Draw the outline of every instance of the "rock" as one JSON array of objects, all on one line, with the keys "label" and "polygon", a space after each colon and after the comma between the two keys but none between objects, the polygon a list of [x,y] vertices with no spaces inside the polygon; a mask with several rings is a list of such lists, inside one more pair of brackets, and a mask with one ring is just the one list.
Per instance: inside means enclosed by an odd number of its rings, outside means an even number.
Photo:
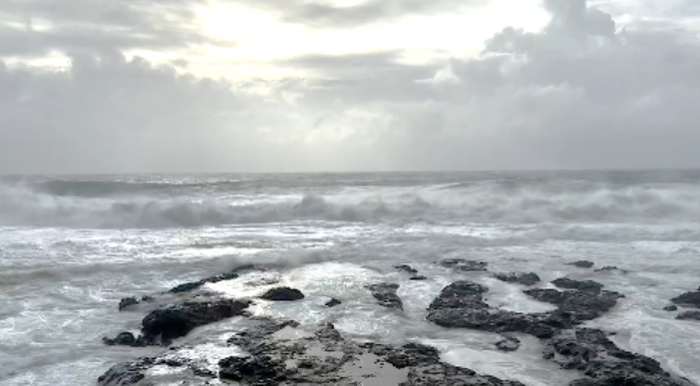
[{"label": "rock", "polygon": [[555,362],[565,369],[574,369],[582,372],[591,378],[574,381],[569,385],[574,386],[593,385],[600,386],[629,385],[650,386],[654,385],[671,386],[685,386],[693,384],[671,375],[664,371],[658,362],[650,358],[620,349],[613,342],[609,340],[604,332],[596,329],[581,328],[563,332],[548,342],[544,351],[544,358]]},{"label": "rock", "polygon": [[678,307],[674,305],[672,305],[664,307],[664,311],[668,311],[670,312],[677,311],[678,309]]},{"label": "rock", "polygon": [[505,336],[503,340],[498,341],[496,344],[497,349],[501,351],[510,352],[517,351],[520,346],[520,340],[514,337],[510,336]]},{"label": "rock", "polygon": [[125,298],[121,299],[121,300],[118,307],[119,311],[122,311],[139,304],[139,301],[134,297],[128,297],[130,298]]},{"label": "rock", "polygon": [[413,268],[409,265],[397,265],[399,266],[395,266],[394,268],[400,271],[414,275],[415,275],[419,272]]},{"label": "rock", "polygon": [[[170,363],[179,366],[177,384],[188,385],[201,385],[225,383],[230,380],[245,385],[263,386],[282,385],[326,385],[449,386],[524,386],[520,383],[478,374],[471,369],[450,365],[440,361],[439,352],[435,348],[413,343],[397,346],[369,343],[359,343],[351,339],[346,339],[329,323],[312,330],[306,326],[303,330],[297,322],[275,320],[267,318],[250,318],[251,326],[229,338],[230,345],[237,345],[236,352],[245,351],[248,355],[224,357],[215,364],[219,379],[212,379],[208,373],[196,370],[197,360],[188,359],[187,354],[178,358],[178,352],[193,352],[190,347],[178,348],[152,358],[142,358],[134,362],[115,366],[99,378],[99,386],[123,386],[141,384],[172,384],[172,378],[160,382],[158,371],[150,371],[154,367]],[[226,347],[219,347],[218,351],[225,352]]]},{"label": "rock", "polygon": [[568,265],[572,265],[581,268],[592,268],[594,265],[594,263],[590,261],[584,260],[574,262],[566,264]]},{"label": "rock", "polygon": [[148,302],[146,303],[154,302],[155,300],[155,298],[151,296],[143,296],[141,300],[143,302]]},{"label": "rock", "polygon": [[624,297],[624,295],[610,291],[602,291],[597,293],[586,291],[560,291],[553,289],[530,289],[523,292],[537,300],[557,305],[559,310],[568,314],[576,321],[583,321],[592,320],[601,316],[610,310],[617,304],[617,300]]},{"label": "rock", "polygon": [[453,259],[446,259],[437,263],[440,265],[447,268],[451,268],[457,271],[487,271],[487,267],[488,263],[470,260],[457,258]]},{"label": "rock", "polygon": [[427,320],[444,327],[469,328],[500,333],[515,332],[523,332],[543,339],[552,337],[561,329],[570,328],[585,321],[595,319],[615,306],[617,301],[622,295],[614,292],[560,291],[552,289],[531,289],[523,292],[538,300],[558,305],[558,310],[542,313],[524,314],[491,308],[482,298],[482,294],[486,292],[487,288],[475,283],[460,281],[445,287],[434,301],[429,306]]},{"label": "rock", "polygon": [[571,289],[576,289],[582,291],[599,292],[603,287],[603,285],[594,281],[590,280],[584,281],[575,280],[567,278],[560,278],[553,281],[551,283],[560,288]]},{"label": "rock", "polygon": [[303,299],[305,298],[304,294],[300,290],[287,287],[277,287],[269,290],[260,297],[263,299],[273,301],[293,301]]},{"label": "rock", "polygon": [[423,281],[429,279],[425,276],[419,275],[417,276],[413,276],[408,280],[419,281]]},{"label": "rock", "polygon": [[594,272],[613,272],[621,274],[625,274],[629,273],[627,270],[621,269],[615,266],[606,266],[604,267],[599,269],[595,269]]},{"label": "rock", "polygon": [[325,303],[325,306],[329,307],[333,307],[341,304],[342,303],[340,300],[333,298],[331,300]]},{"label": "rock", "polygon": [[230,357],[223,359],[218,363],[220,368],[219,373],[219,378],[232,380],[248,384],[261,386],[266,385],[273,386],[287,380],[286,367],[283,361],[277,360],[273,360],[270,356],[260,355],[262,356],[244,357]]},{"label": "rock", "polygon": [[684,312],[679,314],[676,318],[676,319],[681,320],[700,320],[700,311],[687,311],[689,312]]},{"label": "rock", "polygon": [[221,274],[194,282],[186,283],[177,286],[173,288],[168,291],[170,293],[179,293],[188,292],[198,288],[202,286],[207,283],[216,283],[221,281],[237,279],[239,276],[237,273],[233,272],[231,273],[227,273]]},{"label": "rock", "polygon": [[249,301],[227,300],[195,302],[187,302],[164,309],[153,310],[142,321],[141,336],[134,340],[130,333],[121,333],[115,339],[103,338],[105,344],[116,345],[143,346],[160,344],[169,345],[172,340],[186,335],[194,328],[235,316],[243,315],[246,308],[250,305]]},{"label": "rock", "polygon": [[398,284],[393,284],[384,283],[380,284],[375,284],[365,287],[370,290],[375,299],[377,300],[379,305],[387,308],[403,310],[403,306],[402,302],[397,293],[399,286]]},{"label": "rock", "polygon": [[103,342],[107,345],[116,345],[133,346],[137,346],[137,340],[133,334],[129,332],[121,332],[117,337],[113,339],[107,338],[103,338]]},{"label": "rock", "polygon": [[681,295],[670,300],[674,303],[682,306],[700,308],[700,291],[696,292],[688,292]]},{"label": "rock", "polygon": [[509,273],[498,273],[493,276],[497,279],[506,282],[523,284],[529,286],[533,285],[541,281],[538,275],[534,273],[519,273],[511,272]]}]

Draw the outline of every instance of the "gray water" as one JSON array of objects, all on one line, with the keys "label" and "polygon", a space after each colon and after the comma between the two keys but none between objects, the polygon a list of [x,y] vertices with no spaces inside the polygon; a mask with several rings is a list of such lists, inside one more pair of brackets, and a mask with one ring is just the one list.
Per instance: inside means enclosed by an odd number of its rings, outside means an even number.
[{"label": "gray water", "polygon": [[[249,261],[284,263],[279,271],[249,274],[238,280],[207,285],[206,289],[227,296],[253,296],[269,288],[265,279],[275,279],[304,291],[306,300],[283,305],[260,302],[255,313],[291,317],[305,323],[334,322],[337,328],[357,338],[393,343],[416,341],[438,346],[446,361],[503,378],[516,379],[528,385],[559,385],[579,377],[541,359],[537,340],[528,340],[516,354],[495,351],[496,335],[474,331],[442,329],[425,321],[425,308],[445,284],[465,277],[489,286],[489,303],[523,313],[547,310],[550,306],[528,299],[518,286],[502,283],[480,273],[457,276],[431,263],[439,259],[457,257],[487,261],[491,271],[535,271],[545,283],[558,277],[590,278],[626,295],[613,311],[589,325],[617,332],[615,342],[622,347],[655,358],[667,368],[700,384],[700,322],[674,320],[675,314],[663,311],[670,298],[700,286],[700,171],[646,172],[476,173],[441,173],[155,176],[7,177],[0,179],[0,385],[90,385],[113,364],[158,351],[103,346],[100,338],[125,330],[137,330],[143,314],[116,311],[121,297],[154,294],[184,282],[217,274]],[[376,306],[363,286],[378,281],[398,281],[406,310],[402,315]],[[629,270],[630,274],[598,273],[565,265],[580,258],[594,261],[598,267],[613,265]],[[406,262],[431,279],[415,283],[391,267]],[[203,328],[194,335],[219,334],[235,327],[234,319]],[[344,306],[328,309],[322,305],[330,296],[343,300]]]}]

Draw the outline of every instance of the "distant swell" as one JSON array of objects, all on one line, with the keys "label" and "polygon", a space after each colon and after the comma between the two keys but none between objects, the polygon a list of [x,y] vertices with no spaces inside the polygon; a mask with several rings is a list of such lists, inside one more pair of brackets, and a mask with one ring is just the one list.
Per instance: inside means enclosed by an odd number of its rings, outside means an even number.
[{"label": "distant swell", "polygon": [[[489,181],[458,185],[439,185],[397,189],[367,189],[353,190],[334,189],[318,194],[302,194],[287,192],[283,195],[269,195],[250,193],[243,195],[196,195],[196,190],[170,191],[165,195],[140,192],[112,197],[71,196],[57,194],[55,181],[52,194],[17,185],[0,185],[0,226],[44,226],[94,228],[148,228],[213,226],[231,224],[269,223],[308,220],[354,222],[390,221],[405,222],[409,221],[481,223],[629,223],[697,222],[700,218],[700,186],[689,184],[672,184],[640,186],[618,186],[596,183],[578,184],[569,182],[541,184],[513,184]],[[118,183],[92,184],[93,193],[128,186]],[[158,189],[146,184],[147,189]]]}]

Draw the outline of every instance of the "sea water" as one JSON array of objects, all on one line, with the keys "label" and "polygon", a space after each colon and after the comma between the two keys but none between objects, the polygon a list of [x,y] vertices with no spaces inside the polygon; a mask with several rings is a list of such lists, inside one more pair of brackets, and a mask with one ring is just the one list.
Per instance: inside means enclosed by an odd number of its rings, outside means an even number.
[{"label": "sea water", "polygon": [[[433,263],[446,258],[463,258],[488,262],[490,272],[512,271],[535,272],[543,279],[542,287],[560,276],[595,280],[626,295],[611,312],[587,325],[618,333],[612,338],[620,347],[658,359],[665,368],[700,384],[700,322],[675,320],[675,313],[663,311],[671,298],[700,286],[700,172],[692,171],[611,172],[441,173],[92,176],[3,177],[0,181],[0,385],[94,385],[98,376],[116,363],[160,352],[157,348],[106,347],[101,337],[139,329],[142,312],[119,312],[116,306],[122,297],[158,294],[178,284],[218,274],[249,262],[277,263],[280,269],[249,273],[236,280],[206,285],[206,290],[232,297],[256,296],[275,285],[290,285],[306,293],[304,301],[281,304],[260,302],[252,308],[254,313],[295,319],[306,324],[329,322],[356,339],[393,343],[418,342],[438,347],[444,361],[502,378],[519,380],[527,385],[561,385],[581,376],[542,359],[540,342],[523,335],[523,346],[514,354],[496,351],[497,335],[478,331],[442,328],[425,321],[426,307],[445,285],[464,278],[489,286],[487,301],[493,306],[520,312],[542,312],[553,307],[527,298],[521,286],[501,282],[482,272],[456,274]],[[364,285],[379,282],[396,282],[406,310],[402,313],[378,307]],[[197,329],[191,336],[222,336],[235,329],[235,319]],[[595,261],[596,267],[617,266],[630,272],[595,272],[566,264],[580,259]],[[408,263],[429,279],[415,282],[392,266]],[[322,306],[331,296],[343,300],[343,306],[329,308]],[[217,356],[217,349],[203,346],[200,354]]]}]

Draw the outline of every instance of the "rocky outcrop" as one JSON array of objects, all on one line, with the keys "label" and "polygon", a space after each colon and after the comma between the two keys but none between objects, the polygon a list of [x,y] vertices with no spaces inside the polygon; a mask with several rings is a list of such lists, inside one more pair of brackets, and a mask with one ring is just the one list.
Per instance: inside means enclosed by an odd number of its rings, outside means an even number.
[{"label": "rocky outcrop", "polygon": [[510,352],[519,350],[520,344],[520,340],[514,337],[510,336],[504,336],[504,339],[499,341],[495,344],[497,349],[501,351]]},{"label": "rocky outcrop", "polygon": [[487,271],[488,263],[479,261],[469,260],[458,258],[452,259],[446,259],[437,263],[443,267],[450,268],[456,271],[461,271],[465,272],[474,271]]},{"label": "rocky outcrop", "polygon": [[326,305],[324,306],[329,307],[334,307],[343,303],[339,300],[335,298],[333,298],[324,304]]},{"label": "rocky outcrop", "polygon": [[[229,380],[245,385],[265,386],[280,385],[354,385],[365,384],[395,386],[446,386],[450,385],[473,386],[524,386],[521,383],[478,374],[471,369],[450,365],[440,361],[439,354],[435,348],[413,343],[400,346],[392,346],[370,343],[358,343],[344,337],[329,323],[313,329],[302,329],[297,322],[289,321],[279,321],[263,318],[253,318],[250,327],[233,335],[228,341],[230,352],[239,354],[222,357],[215,365],[213,370],[203,369],[201,363],[178,354],[181,350],[186,351],[189,347],[182,347],[154,357],[140,359],[135,362],[115,365],[98,379],[99,386],[124,386],[140,384],[159,384],[159,372],[150,370],[161,367],[178,368],[179,379],[178,384],[196,385],[215,384]],[[221,347],[216,351],[225,352],[227,347]],[[246,354],[240,356],[241,348]]]},{"label": "rocky outcrop", "polygon": [[666,386],[686,386],[693,385],[690,381],[673,376],[664,371],[658,362],[650,358],[620,349],[613,342],[609,340],[604,332],[596,329],[581,328],[562,332],[556,337],[548,342],[544,352],[544,358],[558,363],[562,368],[581,371],[590,378],[573,381],[570,386],[596,385],[601,386],[615,385]]},{"label": "rocky outcrop", "polygon": [[612,273],[625,274],[630,273],[626,270],[622,269],[615,266],[606,266],[604,267],[599,269],[595,269],[594,272],[607,272]]},{"label": "rocky outcrop", "polygon": [[398,284],[390,283],[383,283],[379,284],[375,284],[367,286],[367,287],[371,292],[373,296],[378,302],[378,304],[382,306],[387,308],[403,310],[403,304],[397,293],[399,286]]},{"label": "rocky outcrop", "polygon": [[590,261],[584,260],[574,262],[566,264],[569,265],[575,266],[581,268],[592,268],[594,265],[594,263]]},{"label": "rocky outcrop", "polygon": [[686,311],[688,312],[679,313],[681,314],[677,315],[676,319],[683,320],[700,320],[700,311]]},{"label": "rocky outcrop", "polygon": [[394,268],[402,272],[408,273],[412,275],[417,275],[418,273],[418,271],[410,266],[411,265],[396,265],[398,266],[394,266]]},{"label": "rocky outcrop", "polygon": [[538,275],[534,273],[519,273],[512,272],[508,273],[498,273],[494,275],[495,278],[502,281],[512,283],[518,283],[523,284],[527,286],[531,286],[541,281]]},{"label": "rocky outcrop", "polygon": [[599,292],[603,287],[603,285],[594,281],[590,280],[583,281],[575,280],[567,278],[560,278],[552,281],[551,283],[560,288],[569,289],[576,289],[582,291]]},{"label": "rocky outcrop", "polygon": [[671,312],[679,310],[677,309],[679,308],[675,305],[671,305],[664,307],[663,311],[667,311]]},{"label": "rocky outcrop", "polygon": [[123,311],[136,305],[140,303],[139,302],[135,297],[131,297],[127,298],[122,298],[118,306],[119,311]]},{"label": "rocky outcrop", "polygon": [[695,292],[687,292],[679,296],[670,300],[675,304],[683,306],[690,307],[700,308],[700,290]]},{"label": "rocky outcrop", "polygon": [[119,334],[115,339],[103,338],[104,342],[109,345],[145,346],[150,345],[169,345],[172,340],[186,335],[194,328],[236,316],[243,315],[246,308],[250,305],[250,301],[242,301],[226,299],[222,300],[197,302],[187,302],[163,309],[158,309],[151,312],[142,320],[141,336],[136,338],[128,332]]},{"label": "rocky outcrop", "polygon": [[173,288],[168,291],[170,293],[179,293],[188,292],[196,289],[208,283],[216,283],[221,281],[237,279],[240,276],[236,273],[224,273],[215,276],[200,280],[195,282],[185,283],[177,286]]},{"label": "rocky outcrop", "polygon": [[300,290],[287,287],[277,287],[269,290],[260,297],[263,299],[273,301],[292,301],[304,299],[305,297],[303,293]]},{"label": "rocky outcrop", "polygon": [[426,276],[420,275],[416,275],[418,276],[413,276],[408,280],[417,281],[424,281],[428,279]]}]

